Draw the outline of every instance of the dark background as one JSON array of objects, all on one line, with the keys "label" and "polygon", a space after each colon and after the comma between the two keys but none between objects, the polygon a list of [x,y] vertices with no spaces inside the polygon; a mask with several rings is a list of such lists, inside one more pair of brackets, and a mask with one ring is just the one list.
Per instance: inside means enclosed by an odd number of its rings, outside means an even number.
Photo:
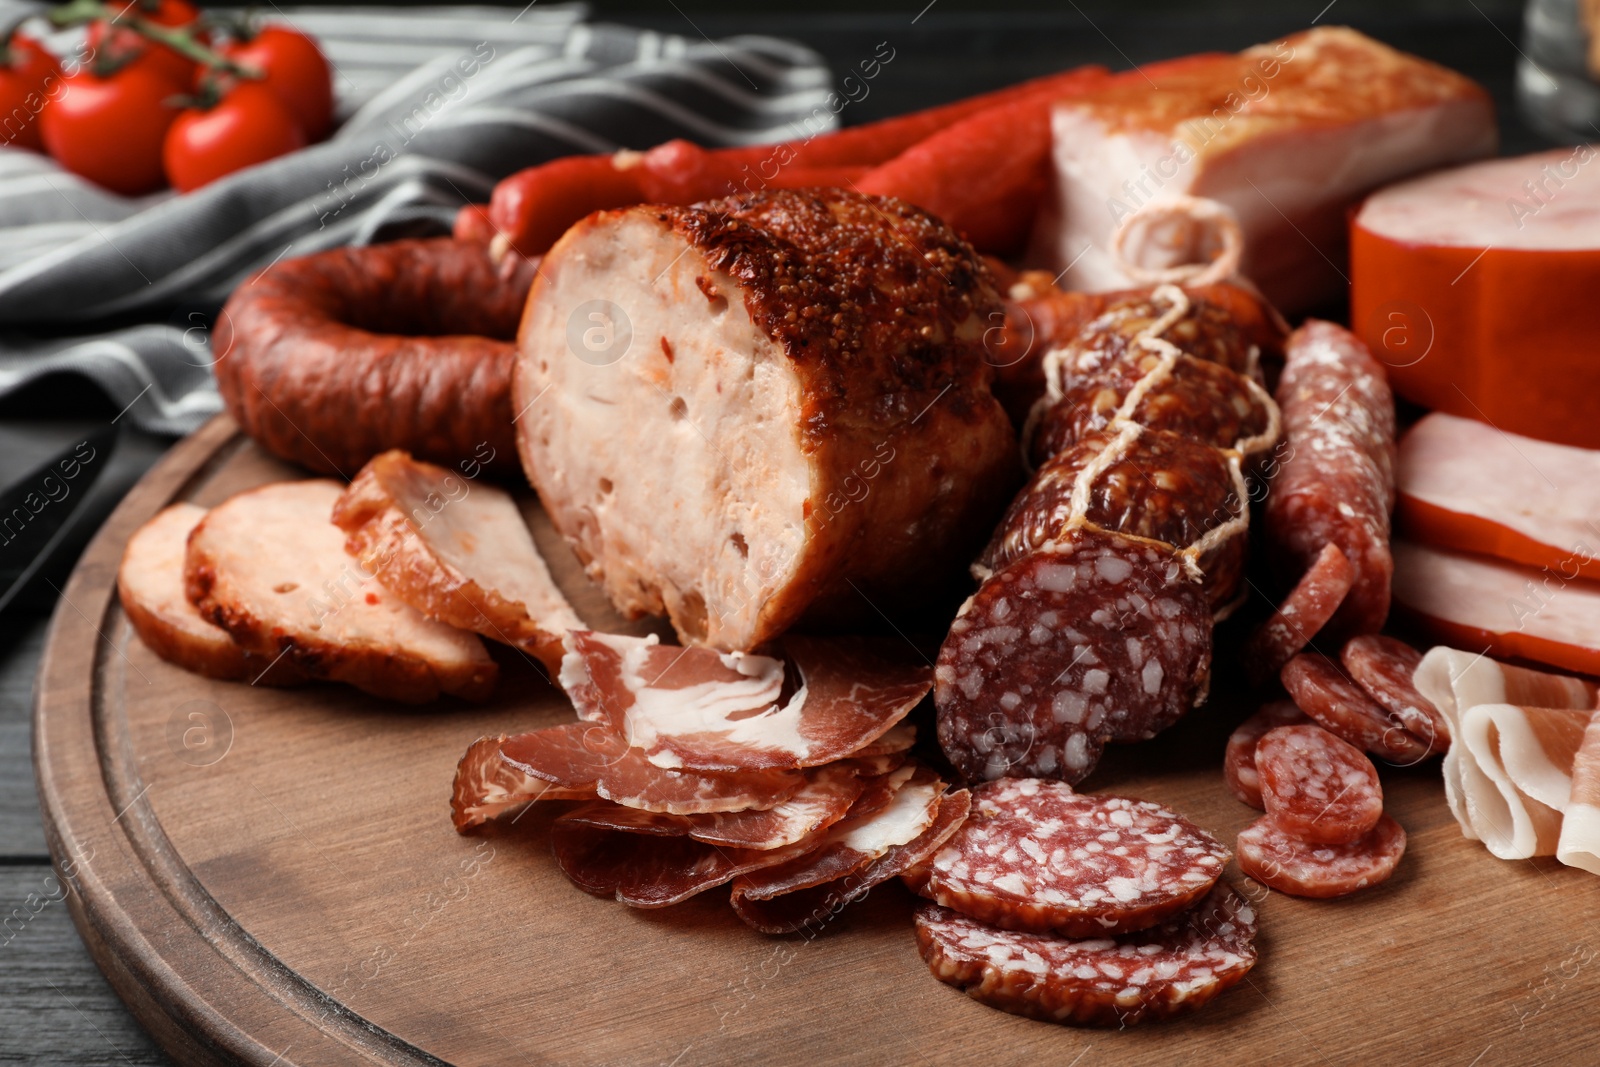
[{"label": "dark background", "polygon": [[[1521,154],[1546,144],[1517,120],[1512,101],[1513,72],[1521,46],[1521,7],[1503,0],[1263,0],[1207,5],[1169,0],[1077,0],[994,3],[981,0],[936,0],[868,7],[845,0],[751,4],[676,0],[602,0],[591,5],[595,17],[692,37],[764,32],[800,39],[822,53],[840,78],[887,41],[896,55],[871,83],[869,95],[844,109],[843,120],[853,125],[1088,62],[1116,68],[1204,50],[1235,50],[1318,24],[1348,24],[1392,45],[1463,71],[1486,84],[1500,109],[1504,151]],[[76,553],[117,500],[170,442],[131,431],[117,426],[113,456],[77,513],[49,567],[0,618],[0,920],[49,890],[50,867],[39,821],[28,750],[32,677],[56,594]],[[124,1010],[90,961],[61,903],[49,903],[16,932],[0,931],[0,1063],[143,1065],[167,1062]],[[117,408],[80,379],[56,378],[0,402],[0,489],[19,482],[54,453],[107,427]]]}]

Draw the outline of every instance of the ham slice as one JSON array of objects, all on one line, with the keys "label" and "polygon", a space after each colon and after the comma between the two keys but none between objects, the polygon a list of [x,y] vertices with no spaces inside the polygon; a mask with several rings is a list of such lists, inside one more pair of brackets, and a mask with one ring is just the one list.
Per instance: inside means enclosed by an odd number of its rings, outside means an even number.
[{"label": "ham slice", "polygon": [[606,723],[658,767],[720,772],[819,766],[868,748],[905,717],[932,687],[931,669],[880,653],[897,649],[857,639],[784,638],[779,647],[794,670],[790,685],[783,660],[767,656],[660,645],[656,639],[573,630],[567,637],[560,678],[583,719]]},{"label": "ham slice", "polygon": [[[1466,805],[1474,829],[1491,853],[1506,860],[1554,854],[1571,789],[1570,769],[1590,713],[1583,710],[1531,708],[1507,704],[1479,704],[1462,715],[1460,739],[1467,749],[1467,757],[1493,789],[1474,788]],[[1481,786],[1477,774],[1467,780]]]},{"label": "ham slice", "polygon": [[238,494],[209,511],[189,536],[185,562],[185,592],[204,618],[221,627],[243,648],[273,661],[281,657],[312,678],[345,682],[379,697],[409,703],[429,702],[444,693],[482,700],[492,690],[498,669],[476,635],[428,619],[387,591],[344,551],[344,534],[328,518],[343,489],[339,483],[318,479],[272,484]]},{"label": "ham slice", "polygon": [[[1056,198],[1035,236],[1034,258],[1066,274],[1063,284],[1072,289],[1106,290],[1134,283],[1111,252],[1114,231],[1135,214],[1197,196],[1222,203],[1236,216],[1245,236],[1241,272],[1260,283],[1268,299],[1289,314],[1342,296],[1348,208],[1378,185],[1439,166],[1493,155],[1497,142],[1492,106],[1485,90],[1461,75],[1399,52],[1348,29],[1325,26],[1231,55],[1203,55],[1161,73],[1156,87],[1141,79],[1115,79],[1057,104],[1053,117]],[[1181,223],[1147,230],[1151,237],[1133,263],[1147,271],[1187,263],[1210,253],[1204,228]]]},{"label": "ham slice", "polygon": [[1569,580],[1551,569],[1535,570],[1482,557],[1396,540],[1393,545],[1395,568],[1392,590],[1396,607],[1440,640],[1467,647],[1484,648],[1498,656],[1523,659],[1590,674],[1600,673],[1600,584],[1581,579]]},{"label": "ham slice", "polygon": [[1406,537],[1436,546],[1484,554],[1553,571],[1559,582],[1580,576],[1600,580],[1600,451],[1560,445],[1511,434],[1476,420],[1437,412],[1425,416],[1401,439],[1397,469],[1399,525]]},{"label": "ham slice", "polygon": [[1600,875],[1600,711],[1591,715],[1573,763],[1569,804],[1565,811],[1556,856],[1563,863]]},{"label": "ham slice", "polygon": [[183,570],[188,535],[207,513],[205,508],[181,502],[164,509],[139,529],[128,542],[117,576],[119,600],[136,634],[157,656],[182,668],[211,678],[284,686],[305,680],[305,676],[292,662],[276,661],[245,651],[223,630],[204,618],[185,596]]},{"label": "ham slice", "polygon": [[555,584],[512,497],[505,491],[418,460],[399,450],[376,455],[358,474],[333,508],[333,522],[346,532],[346,548],[393,594],[429,618],[521,648],[542,660],[553,672],[559,668],[562,633],[585,625]]}]

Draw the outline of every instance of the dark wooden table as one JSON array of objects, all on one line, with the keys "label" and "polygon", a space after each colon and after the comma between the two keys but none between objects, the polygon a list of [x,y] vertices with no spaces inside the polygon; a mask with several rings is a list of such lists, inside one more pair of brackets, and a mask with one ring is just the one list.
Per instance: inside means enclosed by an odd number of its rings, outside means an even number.
[{"label": "dark wooden table", "polygon": [[[702,13],[692,4],[635,5],[619,18],[686,35],[767,32],[801,38],[824,54],[842,76],[888,41],[895,58],[872,83],[869,95],[845,109],[844,120],[855,124],[1081,63],[1102,63],[1115,68],[1200,50],[1233,50],[1303,28],[1313,20],[1347,23],[1402,48],[1462,70],[1489,86],[1500,108],[1506,152],[1533,151],[1544,143],[1517,119],[1510,96],[1521,26],[1518,5],[1488,0],[1443,0],[1421,4],[1312,0],[1221,8],[1189,4],[1156,11],[1142,4],[1066,3],[1056,12],[974,12],[936,3],[924,10],[920,0],[903,11],[799,15]],[[0,617],[0,1063],[143,1065],[169,1062],[126,1013],[87,955],[60,900],[39,822],[28,744],[33,678],[48,617],[71,550],[30,594]],[[55,380],[0,403],[0,485],[13,484],[49,456],[109,423],[118,413],[83,383]],[[79,545],[115,501],[170,443],[123,427],[73,538]]]}]

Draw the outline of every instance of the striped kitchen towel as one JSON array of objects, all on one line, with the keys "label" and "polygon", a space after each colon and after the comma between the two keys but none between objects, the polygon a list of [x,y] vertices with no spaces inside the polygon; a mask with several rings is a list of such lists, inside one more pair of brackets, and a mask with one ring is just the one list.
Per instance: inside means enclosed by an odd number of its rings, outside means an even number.
[{"label": "striped kitchen towel", "polygon": [[[207,324],[230,290],[249,273],[280,258],[397,236],[447,232],[460,204],[485,201],[498,178],[561,155],[647,147],[678,136],[709,145],[756,143],[805,136],[833,128],[828,71],[816,53],[790,42],[753,36],[712,41],[587,22],[580,4],[522,8],[451,6],[394,9],[272,8],[272,13],[319,39],[331,62],[343,125],[328,141],[218,181],[192,194],[123,198],[76,177],[36,153],[0,147],[0,396],[44,374],[70,370],[97,382],[143,429],[184,433],[221,408],[210,377]],[[0,0],[0,26],[28,11],[27,5]],[[75,38],[59,34],[50,39],[58,54],[72,54]]]}]

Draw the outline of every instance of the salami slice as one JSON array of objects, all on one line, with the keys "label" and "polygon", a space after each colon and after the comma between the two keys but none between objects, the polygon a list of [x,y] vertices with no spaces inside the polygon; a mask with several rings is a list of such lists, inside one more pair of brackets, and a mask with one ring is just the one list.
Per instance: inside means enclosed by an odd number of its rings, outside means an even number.
[{"label": "salami slice", "polygon": [[1363,689],[1348,678],[1334,661],[1318,654],[1302,653],[1290,660],[1281,673],[1282,683],[1295,703],[1310,717],[1338,736],[1372,754],[1401,765],[1416,764],[1429,754],[1428,744],[1410,734],[1397,719],[1371,699]]},{"label": "salami slice", "polygon": [[1347,895],[1389,879],[1406,849],[1406,833],[1389,815],[1382,815],[1373,829],[1358,841],[1343,845],[1315,844],[1297,839],[1269,814],[1255,821],[1238,836],[1238,862],[1241,872],[1269,887],[1291,895],[1314,898],[1327,898]]},{"label": "salami slice", "polygon": [[1204,896],[1220,876],[1230,854],[1216,839],[1181,816],[1158,805],[1127,798],[1076,794],[1063,783],[1033,779],[1010,779],[982,784],[974,790],[973,811],[959,832],[928,862],[926,883],[918,890],[941,904],[1000,928],[1088,937],[1148,928]]},{"label": "salami slice", "polygon": [[731,899],[733,909],[746,924],[766,934],[785,934],[807,929],[818,929],[845,906],[865,896],[872,888],[906,872],[929,857],[959,828],[970,809],[970,793],[964,789],[942,795],[934,821],[918,836],[905,844],[893,846],[876,859],[849,874],[815,886],[761,899],[742,893],[736,884]]},{"label": "salami slice", "polygon": [[914,841],[935,822],[946,784],[928,768],[916,767],[914,774],[888,791],[887,804],[882,791],[868,790],[845,818],[830,828],[805,854],[795,859],[740,878],[733,887],[733,896],[763,900],[817,886],[857,872],[895,847]]},{"label": "salami slice", "polygon": [[1173,915],[1153,928],[1128,935],[1077,940],[1056,935],[1005,931],[936,904],[923,905],[914,916],[920,952],[935,976],[990,1007],[1044,1021],[1102,1026],[1121,1026],[1178,1015],[1199,1008],[1245,977],[1257,960],[1255,909],[1226,883],[1216,885],[1194,908]]},{"label": "salami slice", "polygon": [[1423,654],[1401,640],[1383,635],[1362,635],[1348,641],[1341,651],[1341,662],[1351,678],[1379,704],[1392,714],[1410,734],[1428,745],[1433,752],[1445,753],[1451,744],[1450,727],[1445,717],[1436,706],[1419,692],[1412,681]]},{"label": "salami slice", "polygon": [[551,797],[551,786],[568,795],[596,795],[626,806],[676,814],[739,811],[770,808],[796,794],[807,781],[799,771],[772,770],[716,775],[660,768],[647,761],[640,750],[628,746],[604,724],[583,722],[564,724],[514,736],[482,739],[469,748],[458,769],[453,805],[459,830],[483,821],[486,802],[502,810],[515,803]]},{"label": "salami slice", "polygon": [[1364,752],[1316,724],[1281,726],[1266,733],[1257,744],[1256,758],[1265,810],[1283,830],[1309,843],[1348,844],[1369,834],[1383,813],[1383,793],[1376,770]]},{"label": "salami slice", "polygon": [[575,885],[591,894],[615,899],[630,906],[647,909],[669,906],[722,884],[743,873],[782,863],[804,853],[813,842],[803,841],[783,849],[753,850],[716,847],[685,836],[642,834],[603,828],[565,814],[552,825],[552,847],[558,866]]},{"label": "salami slice", "polygon": [[938,737],[946,756],[969,781],[1009,776],[1054,777],[1075,783],[1089,775],[1106,741],[1134,741],[1154,736],[1201,700],[1207,691],[1211,659],[1211,613],[1202,590],[1172,549],[1081,527],[992,576],[963,607],[941,649],[935,673]]},{"label": "salami slice", "polygon": [[1393,563],[1389,548],[1390,514],[1395,498],[1395,415],[1393,399],[1382,367],[1354,335],[1331,323],[1311,319],[1290,337],[1277,394],[1289,449],[1275,476],[1262,515],[1270,559],[1283,582],[1297,581],[1329,543],[1336,544],[1356,568],[1355,583],[1330,624],[1338,638],[1380,630],[1388,614]]},{"label": "salami slice", "polygon": [[583,718],[607,723],[658,767],[727,772],[819,766],[867,747],[900,721],[932,687],[925,664],[906,662],[895,645],[867,641],[787,636],[780,644],[796,677],[786,685],[785,661],[767,656],[660,645],[654,636],[644,638],[570,630],[560,678]]},{"label": "salami slice", "polygon": [[1352,587],[1356,574],[1354,566],[1337,545],[1330,543],[1324,547],[1310,567],[1276,610],[1251,637],[1244,651],[1244,664],[1253,684],[1259,686],[1276,677],[1289,660],[1311,644],[1313,638],[1333,617]]},{"label": "salami slice", "polygon": [[[1083,514],[1090,524],[1187,549],[1210,531],[1238,519],[1245,504],[1244,486],[1228,453],[1164,430],[1142,430],[1135,425],[1128,427],[1126,442],[1115,432],[1095,431],[1048,460],[1014,501],[979,563],[983,575],[1004,567],[1058,538],[1074,513],[1075,486],[1086,468],[1097,465]],[[1198,561],[1212,605],[1221,605],[1233,599],[1242,580],[1247,530],[1240,523],[1237,534],[1220,540]]]},{"label": "salami slice", "polygon": [[1276,727],[1304,723],[1310,721],[1292,701],[1282,700],[1268,703],[1234,730],[1227,743],[1224,760],[1224,776],[1230,792],[1242,802],[1259,810],[1265,810],[1256,759],[1256,746],[1261,737]]}]

